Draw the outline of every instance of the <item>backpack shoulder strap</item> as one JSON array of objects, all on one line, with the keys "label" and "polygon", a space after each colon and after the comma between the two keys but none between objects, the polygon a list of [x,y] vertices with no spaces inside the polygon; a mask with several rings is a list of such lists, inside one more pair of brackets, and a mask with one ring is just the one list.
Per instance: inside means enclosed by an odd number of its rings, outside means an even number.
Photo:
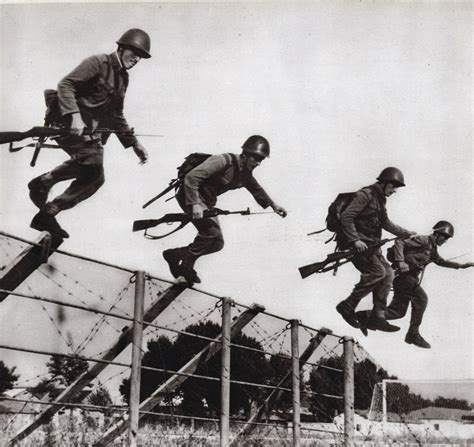
[{"label": "backpack shoulder strap", "polygon": [[241,179],[238,155],[233,153],[227,153],[223,154],[227,162],[225,169],[227,170],[231,165],[234,169],[232,181],[233,182],[231,183],[236,185],[240,183],[240,179]]}]

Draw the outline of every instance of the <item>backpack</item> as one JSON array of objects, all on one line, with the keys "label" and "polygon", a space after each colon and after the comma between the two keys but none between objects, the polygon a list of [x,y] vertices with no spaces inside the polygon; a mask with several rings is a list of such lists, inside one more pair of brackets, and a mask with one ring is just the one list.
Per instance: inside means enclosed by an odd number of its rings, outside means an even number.
[{"label": "backpack", "polygon": [[[335,200],[331,204],[328,209],[328,213],[326,219],[326,229],[335,233],[331,238],[327,241],[336,240],[336,250],[345,250],[350,248],[341,226],[340,218],[342,213],[354,199],[356,192],[350,192],[348,193],[342,193],[338,194]],[[366,217],[373,216],[371,214],[364,216]]]},{"label": "backpack", "polygon": [[211,154],[195,152],[187,155],[181,165],[177,167],[177,178],[172,180],[178,180],[179,184],[175,189],[179,188],[183,181],[186,174],[196,167],[198,166],[208,159],[211,155]]},{"label": "backpack", "polygon": [[326,218],[326,228],[330,231],[335,232],[339,232],[341,229],[340,221],[340,217],[342,213],[353,199],[356,192],[352,192],[350,193],[340,193],[336,198],[331,204],[328,209],[328,214]]},{"label": "backpack", "polygon": [[[410,248],[405,247],[404,250],[404,254],[415,254],[422,253],[426,251],[426,247],[420,246],[422,247]],[[387,253],[386,256],[388,261],[393,264],[395,263],[395,250],[394,252],[395,246],[393,245],[387,249]],[[435,247],[431,246],[431,250],[432,252]]]},{"label": "backpack", "polygon": [[342,213],[347,207],[353,199],[355,195],[355,192],[348,193],[342,193],[338,194],[336,198],[330,205],[328,209],[328,213],[326,219],[326,227],[328,231],[335,232],[333,236],[328,242],[334,239],[337,244],[337,249],[343,250],[348,248],[348,244],[341,227],[340,218]]},{"label": "backpack", "polygon": [[[187,155],[181,165],[177,167],[177,178],[171,179],[168,186],[156,196],[146,203],[142,208],[146,208],[146,207],[166,194],[174,188],[175,192],[182,186],[185,176],[192,170],[201,164],[213,155],[212,154],[196,152]],[[235,165],[237,162],[234,155],[231,154],[232,163]],[[166,200],[169,201],[172,197]]]}]

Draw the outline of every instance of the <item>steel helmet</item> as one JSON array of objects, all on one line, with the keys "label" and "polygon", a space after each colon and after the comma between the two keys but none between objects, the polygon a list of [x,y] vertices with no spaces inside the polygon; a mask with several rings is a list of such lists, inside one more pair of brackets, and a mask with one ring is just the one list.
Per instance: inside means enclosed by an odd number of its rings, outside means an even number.
[{"label": "steel helmet", "polygon": [[442,220],[442,221],[437,222],[433,227],[434,233],[437,233],[442,234],[449,238],[453,237],[454,235],[454,228],[452,224],[450,222]]},{"label": "steel helmet", "polygon": [[383,169],[380,174],[377,178],[378,181],[382,183],[391,183],[397,186],[401,187],[406,186],[404,181],[404,177],[402,171],[395,167],[388,167]]},{"label": "steel helmet", "polygon": [[270,145],[267,139],[259,135],[253,135],[248,138],[244,143],[242,147],[243,152],[246,153],[260,156],[266,158],[270,158]]},{"label": "steel helmet", "polygon": [[116,43],[120,45],[131,47],[136,50],[141,57],[146,59],[151,57],[150,52],[150,48],[151,44],[149,35],[144,31],[140,29],[135,28],[127,30]]}]

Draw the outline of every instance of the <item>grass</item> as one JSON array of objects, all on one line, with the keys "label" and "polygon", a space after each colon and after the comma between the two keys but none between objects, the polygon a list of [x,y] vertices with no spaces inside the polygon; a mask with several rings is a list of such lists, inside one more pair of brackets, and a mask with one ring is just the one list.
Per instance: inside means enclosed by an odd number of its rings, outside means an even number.
[{"label": "grass", "polygon": [[[66,411],[62,414],[55,416],[52,422],[41,427],[20,443],[18,447],[90,447],[99,439],[109,425],[113,422],[114,418],[104,418],[103,414]],[[142,447],[212,447],[220,445],[220,436],[218,424],[205,422],[192,424],[168,420],[168,422],[148,423],[141,427],[138,439],[138,445]],[[292,446],[293,442],[291,429],[287,429],[283,427],[266,427],[258,426],[251,435],[239,440],[237,445],[243,447],[255,447]],[[342,436],[329,433],[309,433],[302,430],[301,446],[324,447],[342,447],[344,440]],[[413,439],[405,435],[399,438],[387,440],[364,438],[355,439],[355,447],[421,447]],[[19,417],[8,417],[0,415],[0,446],[6,446],[8,442],[28,421]],[[437,447],[461,447],[474,446],[473,440],[465,441],[450,439],[441,444],[439,439],[425,437],[420,440],[422,446]],[[113,445],[117,447],[126,447],[128,443],[128,436],[125,432]],[[235,436],[240,426],[231,425],[231,437]]]}]

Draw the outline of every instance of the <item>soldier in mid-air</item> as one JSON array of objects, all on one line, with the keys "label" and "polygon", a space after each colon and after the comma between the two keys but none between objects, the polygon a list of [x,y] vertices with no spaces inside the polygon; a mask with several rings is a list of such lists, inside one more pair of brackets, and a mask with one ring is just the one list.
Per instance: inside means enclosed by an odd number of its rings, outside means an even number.
[{"label": "soldier in mid-air", "polygon": [[285,217],[287,213],[285,209],[274,202],[256,180],[253,175],[254,169],[260,165],[262,161],[270,156],[270,144],[264,137],[257,135],[252,135],[243,143],[241,154],[232,154],[228,153],[212,156],[186,174],[183,183],[177,192],[176,199],[183,210],[192,215],[192,223],[199,232],[192,243],[188,246],[165,250],[163,255],[169,266],[172,275],[176,278],[183,277],[189,284],[202,282],[194,269],[194,265],[197,259],[205,255],[220,251],[224,245],[223,235],[217,217],[203,218],[203,212],[214,207],[219,196],[227,191],[244,187],[250,192],[259,205],[264,208],[271,207],[280,217]]},{"label": "soldier in mid-air", "polygon": [[[123,114],[124,100],[129,80],[128,73],[142,58],[150,58],[150,38],[147,33],[139,29],[130,29],[117,41],[118,47],[114,53],[94,55],[85,59],[71,72],[59,82],[57,92],[57,104],[59,121],[55,125],[69,128],[70,134],[56,139],[59,145],[68,153],[71,158],[51,171],[32,179],[28,185],[30,197],[39,210],[31,222],[31,228],[41,231],[46,230],[56,237],[66,238],[70,235],[60,226],[56,219],[57,214],[64,210],[69,209],[93,195],[104,184],[103,147],[109,135],[96,132],[84,134],[85,129],[110,128],[117,131],[117,136],[124,147],[132,147],[142,164],[146,162],[148,157],[147,152],[134,135]],[[73,180],[69,187],[60,195],[48,202],[49,191],[57,182]]]},{"label": "soldier in mid-air", "polygon": [[[438,253],[437,247],[442,246],[446,241],[454,236],[454,228],[452,224],[445,220],[435,223],[432,235],[417,235],[405,240],[397,240],[394,245],[389,251],[389,258],[399,273],[395,278],[393,284],[394,296],[385,313],[387,320],[402,319],[406,314],[411,302],[411,316],[410,325],[404,342],[423,348],[430,349],[430,345],[421,335],[419,330],[428,302],[428,296],[421,286],[422,275],[426,266],[432,262],[442,267],[457,269],[464,269],[474,266],[474,263],[459,263],[443,259]],[[360,311],[356,313],[362,332],[367,335],[369,311]]]},{"label": "soldier in mid-air", "polygon": [[384,316],[388,297],[394,276],[393,270],[382,254],[380,247],[374,248],[369,248],[381,240],[382,229],[400,237],[407,237],[415,233],[407,230],[393,223],[388,217],[386,207],[386,200],[400,187],[405,186],[404,177],[401,171],[394,167],[389,167],[382,170],[375,184],[363,188],[356,192],[353,199],[340,215],[340,222],[345,240],[348,246],[356,250],[357,254],[351,259],[352,264],[361,274],[360,282],[356,284],[350,296],[339,303],[336,308],[347,323],[356,328],[360,327],[355,313],[355,309],[363,298],[372,292],[373,298],[373,308],[368,319],[368,325],[372,328],[389,332],[398,331],[399,327],[389,324]]}]

